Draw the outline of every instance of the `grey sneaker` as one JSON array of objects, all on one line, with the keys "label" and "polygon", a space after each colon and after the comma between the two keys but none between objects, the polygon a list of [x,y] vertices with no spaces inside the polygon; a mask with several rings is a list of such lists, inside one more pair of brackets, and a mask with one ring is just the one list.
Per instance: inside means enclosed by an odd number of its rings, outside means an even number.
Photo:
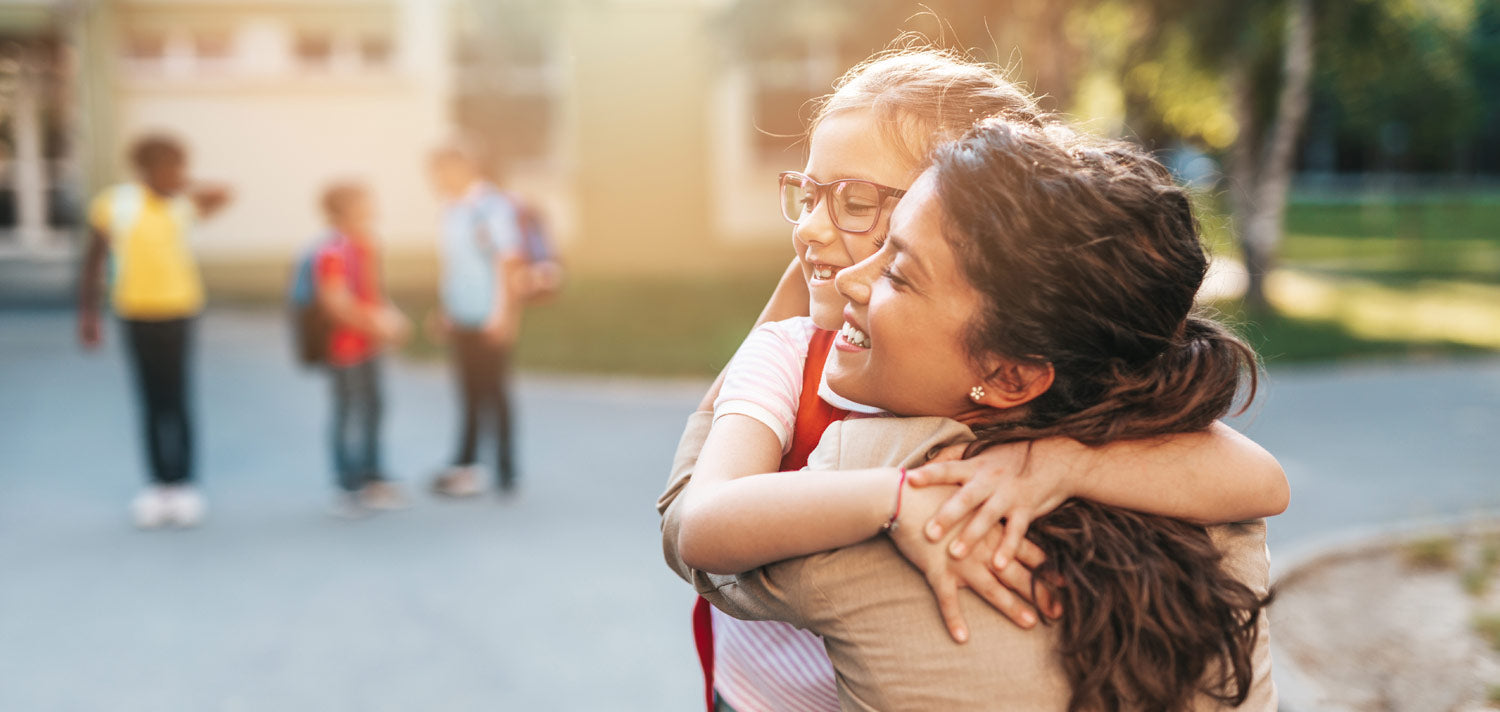
[{"label": "grey sneaker", "polygon": [[446,469],[433,479],[431,487],[435,494],[456,498],[478,496],[483,490],[480,467],[473,465],[467,466],[456,466]]}]

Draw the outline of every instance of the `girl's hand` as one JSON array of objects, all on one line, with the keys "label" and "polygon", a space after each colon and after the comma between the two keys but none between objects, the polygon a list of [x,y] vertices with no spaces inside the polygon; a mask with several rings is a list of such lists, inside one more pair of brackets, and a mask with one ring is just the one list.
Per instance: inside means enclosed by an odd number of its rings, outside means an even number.
[{"label": "girl's hand", "polygon": [[967,460],[953,460],[954,448],[943,451],[926,465],[909,471],[908,484],[918,488],[936,485],[961,485],[960,489],[945,502],[923,529],[928,541],[941,542],[962,522],[968,520],[961,533],[950,541],[948,551],[953,558],[961,559],[970,555],[982,538],[993,530],[1003,528],[1003,538],[993,552],[992,567],[1003,571],[1016,556],[1031,522],[1048,513],[1072,496],[1072,472],[1064,463],[1075,462],[1075,458],[1048,456],[1045,461],[1035,456],[1039,447],[1085,447],[1069,439],[1056,438],[1037,442],[1016,442],[992,447]]},{"label": "girl's hand", "polygon": [[189,196],[198,211],[199,215],[206,218],[216,213],[226,205],[233,197],[232,190],[226,185],[214,183],[208,183],[195,186],[190,189]]},{"label": "girl's hand", "polygon": [[972,589],[998,611],[1023,628],[1032,628],[1037,622],[1037,610],[1045,611],[1050,618],[1061,616],[1060,606],[1046,586],[1036,586],[1036,600],[1032,601],[1033,571],[1045,561],[1045,555],[1033,542],[1025,541],[1005,567],[991,567],[992,554],[1003,538],[1003,530],[991,526],[970,556],[955,560],[947,554],[949,541],[930,542],[917,529],[954,490],[950,486],[923,490],[907,489],[903,495],[903,508],[896,527],[890,534],[902,554],[923,572],[936,597],[939,610],[952,637],[961,644],[968,639],[968,631],[958,600],[958,589],[963,586]]},{"label": "girl's hand", "polygon": [[78,327],[79,342],[85,350],[92,350],[97,348],[102,341],[101,319],[97,310],[85,308],[79,312]]},{"label": "girl's hand", "polygon": [[380,312],[378,317],[379,331],[381,340],[388,344],[397,345],[402,343],[409,337],[411,330],[411,323],[399,310],[387,304]]},{"label": "girl's hand", "polygon": [[515,319],[499,318],[493,318],[482,327],[483,334],[494,345],[505,347],[513,346],[516,340],[518,330]]}]

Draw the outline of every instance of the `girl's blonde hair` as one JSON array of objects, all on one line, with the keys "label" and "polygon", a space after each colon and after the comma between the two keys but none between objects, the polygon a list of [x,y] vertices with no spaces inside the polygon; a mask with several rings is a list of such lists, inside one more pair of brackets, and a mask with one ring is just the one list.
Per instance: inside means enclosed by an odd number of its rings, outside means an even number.
[{"label": "girl's blonde hair", "polygon": [[924,167],[935,146],[958,138],[979,121],[989,117],[1041,127],[1048,118],[1028,91],[1008,79],[998,66],[977,61],[957,51],[938,48],[919,35],[905,34],[893,41],[891,47],[854,66],[834,83],[834,91],[816,101],[807,134],[809,138],[825,118],[847,111],[862,110],[872,111],[891,145],[905,152],[911,164]]}]

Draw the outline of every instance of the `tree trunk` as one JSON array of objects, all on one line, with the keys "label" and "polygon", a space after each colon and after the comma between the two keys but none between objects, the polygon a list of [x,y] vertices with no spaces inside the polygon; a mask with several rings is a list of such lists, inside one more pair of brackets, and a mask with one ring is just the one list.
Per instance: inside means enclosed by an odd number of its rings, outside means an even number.
[{"label": "tree trunk", "polygon": [[1243,253],[1249,278],[1244,302],[1249,310],[1262,312],[1271,309],[1265,290],[1265,281],[1275,264],[1281,238],[1287,198],[1292,178],[1297,139],[1308,112],[1313,61],[1313,29],[1312,0],[1289,0],[1284,40],[1282,80],[1275,111],[1263,139],[1255,118],[1253,90],[1247,68],[1236,66],[1233,87],[1236,119],[1240,121],[1240,134],[1231,153],[1231,195],[1236,237]]}]

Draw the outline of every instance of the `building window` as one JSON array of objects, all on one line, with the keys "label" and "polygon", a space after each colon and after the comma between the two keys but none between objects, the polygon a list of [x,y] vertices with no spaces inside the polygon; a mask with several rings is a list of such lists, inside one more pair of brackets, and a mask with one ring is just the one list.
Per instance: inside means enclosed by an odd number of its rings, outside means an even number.
[{"label": "building window", "polygon": [[374,69],[383,68],[389,66],[393,52],[392,40],[386,35],[367,35],[359,39],[358,48],[361,62],[365,67]]},{"label": "building window", "polygon": [[552,130],[557,121],[562,72],[553,42],[556,35],[555,20],[542,5],[512,5],[507,12],[475,4],[472,22],[455,41],[454,56],[458,79],[456,118],[464,129],[485,137],[499,162],[531,162],[547,160],[552,149]]},{"label": "building window", "polygon": [[294,53],[299,66],[310,69],[325,69],[330,66],[333,54],[333,38],[329,33],[321,32],[299,32],[296,37],[294,45]]},{"label": "building window", "polygon": [[209,70],[218,70],[226,68],[232,62],[234,53],[233,35],[229,31],[211,30],[197,32],[193,35],[192,42],[195,65],[198,69]]},{"label": "building window", "polygon": [[797,141],[801,139],[810,115],[810,100],[827,92],[836,74],[836,65],[826,53],[815,51],[806,44],[789,42],[771,49],[751,62],[751,100],[753,105],[754,127],[753,143],[756,154],[765,160],[784,162]]},{"label": "building window", "polygon": [[202,31],[194,35],[194,53],[198,59],[212,62],[217,61],[221,62],[230,58],[232,54],[232,35],[226,31]]},{"label": "building window", "polygon": [[143,32],[132,32],[125,40],[125,54],[128,59],[140,62],[160,62],[166,57],[167,38],[164,32]]}]

